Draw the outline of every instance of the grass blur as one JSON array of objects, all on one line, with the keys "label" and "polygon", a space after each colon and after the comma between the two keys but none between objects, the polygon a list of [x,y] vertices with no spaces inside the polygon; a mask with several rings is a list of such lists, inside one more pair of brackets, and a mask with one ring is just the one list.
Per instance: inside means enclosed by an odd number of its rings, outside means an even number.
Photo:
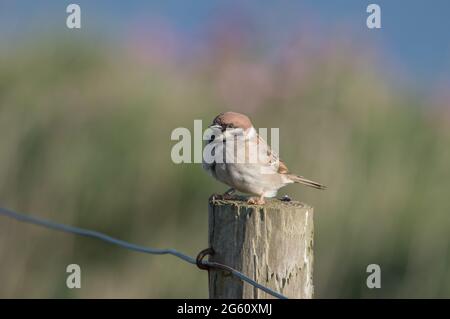
[{"label": "grass blur", "polygon": [[[450,169],[450,137],[448,112],[431,105],[415,92],[395,89],[382,75],[376,65],[356,49],[333,42],[325,49],[309,49],[300,41],[282,50],[272,58],[249,49],[239,42],[212,41],[202,54],[182,58],[159,44],[118,46],[85,41],[70,43],[60,39],[42,44],[33,43],[0,54],[0,197],[2,206],[69,224],[95,229],[125,240],[153,247],[173,247],[193,256],[207,245],[207,199],[211,193],[224,191],[226,187],[210,179],[197,164],[174,165],[170,158],[172,130],[177,127],[193,128],[193,119],[202,119],[207,125],[216,114],[229,109],[249,114],[257,127],[280,127],[281,155],[291,170],[328,185],[327,192],[317,192],[294,184],[281,191],[315,206],[315,259],[314,280],[316,297],[450,297]],[[80,238],[18,223],[2,217],[0,221],[0,297],[101,297],[184,298],[207,297],[207,273],[169,256],[158,257],[130,252],[90,239]],[[65,285],[67,264],[78,263],[82,270],[82,289],[69,291]],[[370,290],[366,287],[366,265],[378,263],[382,270],[382,289]]]}]

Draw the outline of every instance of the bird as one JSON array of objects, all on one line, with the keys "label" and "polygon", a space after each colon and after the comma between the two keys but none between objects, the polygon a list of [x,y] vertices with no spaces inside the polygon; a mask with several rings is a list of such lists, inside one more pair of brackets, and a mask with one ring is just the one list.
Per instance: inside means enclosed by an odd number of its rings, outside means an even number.
[{"label": "bird", "polygon": [[[276,197],[278,190],[291,183],[299,183],[320,190],[326,189],[325,185],[296,174],[290,173],[286,165],[257,132],[248,116],[235,112],[225,112],[216,116],[209,127],[210,133],[206,135],[207,142],[205,146],[202,166],[211,176],[230,187],[221,197],[225,199],[232,199],[236,190],[252,196],[247,199],[247,204],[256,205],[265,205],[265,198]],[[208,158],[205,156],[207,147],[211,154]]]}]

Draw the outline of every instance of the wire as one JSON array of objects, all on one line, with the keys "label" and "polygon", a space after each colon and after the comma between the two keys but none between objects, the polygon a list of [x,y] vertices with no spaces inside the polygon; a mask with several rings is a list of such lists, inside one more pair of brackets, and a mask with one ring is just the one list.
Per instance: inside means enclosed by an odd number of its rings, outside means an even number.
[{"label": "wire", "polygon": [[[197,263],[196,259],[180,252],[174,249],[158,249],[146,247],[127,242],[96,231],[63,224],[24,214],[0,207],[0,214],[19,221],[36,225],[61,232],[70,233],[86,237],[95,238],[114,245],[130,250],[143,253],[159,255],[164,255],[166,254],[175,256],[191,264],[196,265]],[[271,295],[280,299],[287,299],[287,297],[273,290],[258,283],[232,267],[215,262],[211,262],[202,260],[201,262],[204,266],[228,271],[238,278]]]}]

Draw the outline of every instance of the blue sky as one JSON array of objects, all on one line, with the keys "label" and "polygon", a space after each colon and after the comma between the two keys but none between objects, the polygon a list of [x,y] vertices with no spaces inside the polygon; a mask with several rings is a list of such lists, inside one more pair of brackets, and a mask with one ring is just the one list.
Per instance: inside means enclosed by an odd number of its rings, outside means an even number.
[{"label": "blue sky", "polygon": [[[288,37],[292,31],[302,25],[312,25],[320,36],[331,37],[344,27],[352,41],[358,41],[358,46],[379,48],[387,58],[405,72],[412,83],[425,84],[450,78],[450,0],[370,0],[302,0],[298,1],[278,0],[198,0],[194,1],[180,0],[149,1],[89,0],[70,1],[52,0],[29,1],[23,0],[0,0],[0,47],[9,45],[12,39],[33,37],[36,42],[43,33],[59,32],[65,25],[65,8],[70,3],[78,3],[82,9],[82,32],[96,34],[106,34],[111,38],[119,38],[127,34],[127,30],[139,20],[156,18],[164,20],[180,34],[191,43],[201,41],[211,20],[227,11],[243,12],[245,17],[249,17],[271,45],[275,47]],[[382,30],[368,30],[365,25],[367,15],[366,8],[369,3],[380,4],[382,11]]]}]

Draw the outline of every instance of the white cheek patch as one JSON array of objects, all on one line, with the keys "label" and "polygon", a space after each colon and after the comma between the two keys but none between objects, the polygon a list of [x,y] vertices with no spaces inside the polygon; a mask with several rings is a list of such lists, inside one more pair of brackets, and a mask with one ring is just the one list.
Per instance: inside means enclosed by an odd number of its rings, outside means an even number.
[{"label": "white cheek patch", "polygon": [[227,128],[223,133],[225,139],[229,138],[235,138],[244,137],[244,130],[240,128]]},{"label": "white cheek patch", "polygon": [[256,128],[252,127],[248,130],[247,137],[249,139],[254,138],[257,134],[255,129]]},{"label": "white cheek patch", "polygon": [[214,137],[213,141],[216,142],[220,142],[224,140],[226,138],[224,134],[222,133],[217,133],[219,134],[215,134]]}]

